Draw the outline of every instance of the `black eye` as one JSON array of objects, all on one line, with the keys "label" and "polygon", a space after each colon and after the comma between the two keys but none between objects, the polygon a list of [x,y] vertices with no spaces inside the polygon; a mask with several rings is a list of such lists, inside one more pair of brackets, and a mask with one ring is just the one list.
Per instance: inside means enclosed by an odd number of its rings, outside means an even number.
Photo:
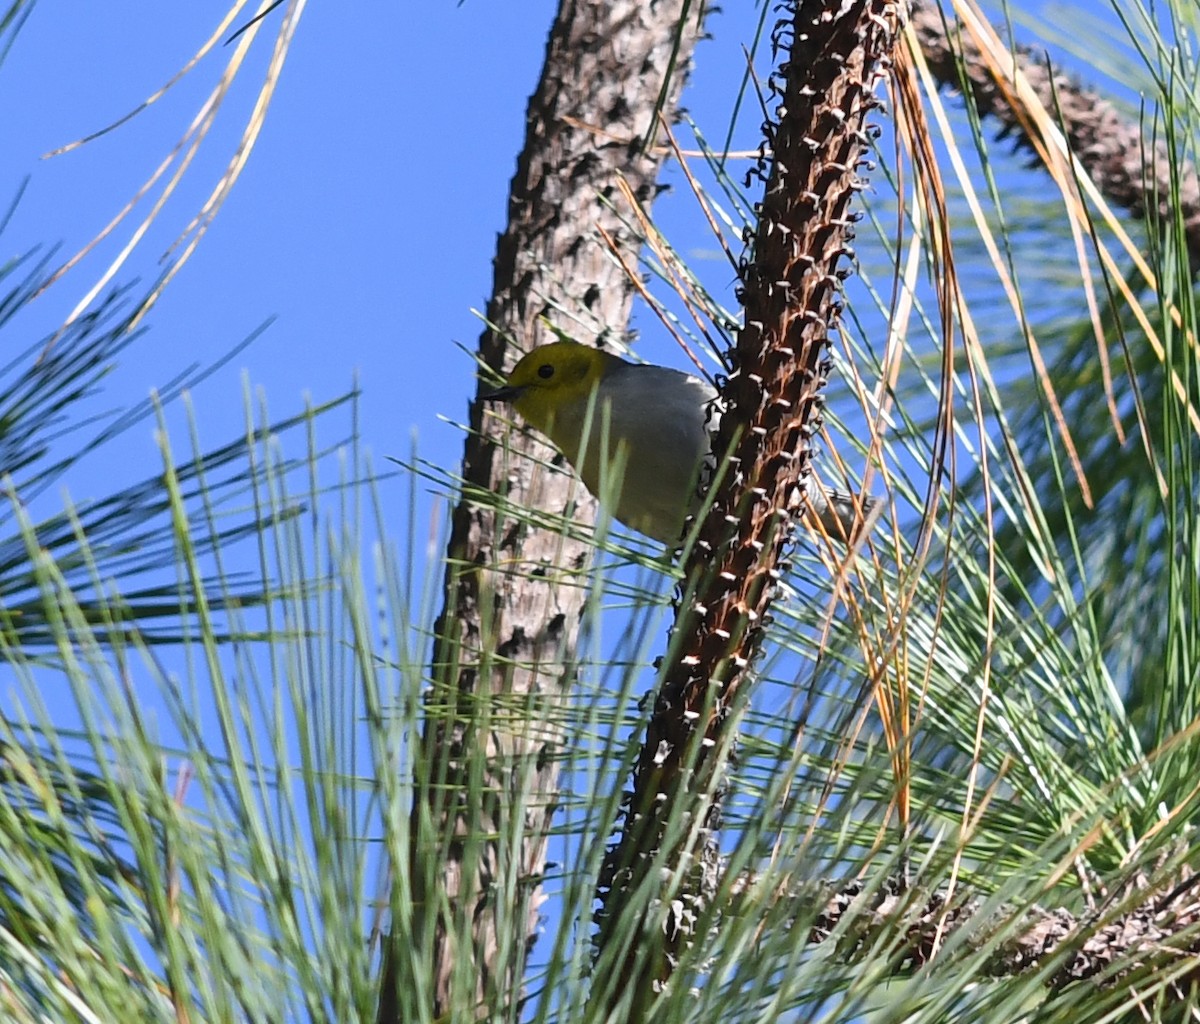
[{"label": "black eye", "polygon": [[538,375],[543,379],[548,379],[554,375],[554,367],[550,364],[542,364],[537,371]]}]

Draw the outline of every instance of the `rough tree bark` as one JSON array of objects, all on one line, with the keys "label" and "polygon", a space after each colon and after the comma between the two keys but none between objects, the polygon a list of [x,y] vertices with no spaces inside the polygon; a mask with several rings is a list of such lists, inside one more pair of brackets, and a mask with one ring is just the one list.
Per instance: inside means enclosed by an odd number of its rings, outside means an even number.
[{"label": "rough tree bark", "polygon": [[[521,526],[486,505],[464,498],[455,509],[449,545],[445,608],[438,624],[420,756],[431,781],[414,803],[410,830],[415,844],[425,844],[424,855],[393,866],[394,872],[411,872],[413,935],[431,938],[433,979],[405,977],[412,955],[397,956],[395,927],[385,949],[378,1021],[403,1020],[403,1004],[414,990],[432,991],[433,1018],[467,1005],[482,1014],[510,1013],[539,914],[539,884],[556,796],[560,734],[547,710],[560,703],[586,591],[590,546],[552,531]],[[483,363],[502,373],[534,345],[552,340],[538,319],[544,316],[586,344],[624,337],[634,290],[598,235],[603,228],[634,264],[639,243],[620,223],[618,177],[624,177],[642,204],[650,205],[663,159],[662,150],[643,151],[664,85],[663,115],[672,120],[702,16],[703,0],[563,0],[549,37],[542,78],[528,106],[526,138],[510,193],[508,226],[498,240],[493,293],[478,351]],[[516,503],[594,521],[594,503],[569,474],[544,469],[554,453],[528,432],[511,432],[500,417],[490,416],[477,396],[472,403],[462,473],[468,487],[494,493]],[[429,862],[429,845],[442,852],[443,868],[432,878],[415,867]],[[521,817],[522,839],[516,857],[500,838],[513,835],[512,817]],[[483,806],[465,806],[472,772]],[[398,886],[391,902],[394,920],[402,894]]]},{"label": "rough tree bark", "polygon": [[678,607],[673,660],[666,666],[635,773],[623,834],[607,863],[600,937],[601,956],[611,944],[619,918],[656,877],[663,895],[640,931],[638,950],[610,951],[605,970],[597,971],[596,998],[604,1003],[602,1018],[640,1020],[702,925],[720,874],[715,835],[719,825],[724,772],[740,707],[753,677],[746,670],[758,651],[793,515],[809,478],[811,439],[821,425],[821,391],[829,373],[828,334],[838,327],[842,275],[853,232],[850,201],[863,185],[859,173],[870,144],[866,116],[879,105],[873,94],[879,75],[888,70],[902,6],[890,0],[848,0],[835,6],[816,0],[792,0],[774,31],[775,50],[784,57],[770,87],[780,99],[758,168],[765,185],[752,253],[741,269],[744,317],[722,399],[726,405],[713,451],[733,453],[685,568],[695,596]]}]

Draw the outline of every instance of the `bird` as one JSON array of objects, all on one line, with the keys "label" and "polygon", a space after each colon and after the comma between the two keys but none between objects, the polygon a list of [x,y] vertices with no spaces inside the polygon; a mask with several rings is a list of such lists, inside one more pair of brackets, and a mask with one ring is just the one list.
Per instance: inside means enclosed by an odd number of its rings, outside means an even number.
[{"label": "bird", "polygon": [[[668,546],[678,546],[687,516],[701,507],[697,485],[720,419],[718,392],[709,382],[680,370],[656,365],[632,363],[611,353],[568,339],[537,346],[518,361],[501,387],[481,395],[484,401],[509,403],[526,422],[550,440],[574,468],[590,492],[599,499],[616,486],[615,473],[622,472],[612,515],[624,525]],[[809,486],[807,499],[827,536],[853,542],[874,523],[880,508],[875,500]]]}]

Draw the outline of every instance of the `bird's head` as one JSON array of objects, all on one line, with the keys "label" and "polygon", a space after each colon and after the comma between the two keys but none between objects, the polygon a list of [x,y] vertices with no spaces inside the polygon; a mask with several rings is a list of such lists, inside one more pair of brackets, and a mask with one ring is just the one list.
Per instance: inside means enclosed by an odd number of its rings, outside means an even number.
[{"label": "bird's head", "polygon": [[585,407],[607,373],[623,362],[618,357],[586,345],[570,341],[558,341],[536,348],[522,358],[511,371],[504,386],[483,396],[484,400],[510,402],[526,421],[538,430],[551,436],[555,417],[562,418],[563,409]]}]

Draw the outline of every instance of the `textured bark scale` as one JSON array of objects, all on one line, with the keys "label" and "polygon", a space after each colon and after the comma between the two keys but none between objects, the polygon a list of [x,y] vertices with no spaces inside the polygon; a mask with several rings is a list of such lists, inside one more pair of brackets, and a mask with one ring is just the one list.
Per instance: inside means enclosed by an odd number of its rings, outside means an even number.
[{"label": "textured bark scale", "polygon": [[[401,1020],[402,992],[431,991],[434,1019],[466,1003],[495,1012],[519,997],[524,949],[537,930],[548,831],[557,800],[558,726],[588,583],[590,545],[502,519],[492,507],[466,496],[453,511],[444,611],[437,625],[425,730],[418,755],[434,778],[412,808],[412,841],[443,850],[444,867],[436,879],[411,873],[415,934],[432,934],[432,978],[403,978],[399,965],[411,956],[386,952],[378,1021]],[[609,332],[624,337],[634,292],[619,262],[605,249],[600,230],[616,241],[626,263],[635,264],[640,242],[624,225],[617,205],[619,176],[647,208],[655,195],[664,149],[642,150],[642,141],[653,134],[660,91],[669,82],[661,114],[672,121],[700,23],[701,4],[684,0],[609,0],[597,4],[563,0],[549,37],[542,78],[528,106],[525,142],[511,186],[507,227],[498,240],[493,293],[478,351],[483,362],[502,374],[535,345],[552,339],[539,319],[545,317],[583,343],[602,344]],[[515,504],[594,522],[595,502],[567,472],[554,473],[537,464],[553,461],[555,453],[530,432],[511,430],[477,398],[472,402],[462,472],[468,488],[503,496]],[[512,835],[514,816],[524,818],[518,863],[497,836]],[[483,772],[483,806],[464,806],[471,772]],[[464,923],[471,941],[455,945]],[[472,979],[474,993],[460,991],[464,978]]]},{"label": "textured bark scale", "polygon": [[692,598],[678,604],[672,660],[666,668],[637,768],[624,831],[608,862],[600,944],[629,891],[636,889],[664,842],[664,825],[679,800],[694,808],[689,836],[675,839],[669,865],[694,864],[690,878],[661,908],[661,919],[646,930],[665,932],[662,955],[643,985],[652,989],[669,978],[680,946],[688,941],[718,878],[714,833],[719,824],[722,768],[732,747],[731,734],[748,667],[756,656],[797,507],[809,476],[811,440],[821,424],[821,392],[829,371],[828,334],[837,328],[841,280],[852,257],[852,198],[863,187],[859,172],[869,145],[867,115],[879,106],[873,91],[888,68],[898,29],[898,4],[860,1],[837,4],[800,1],[775,28],[775,51],[787,54],[770,86],[779,103],[769,124],[758,174],[766,183],[752,249],[743,265],[741,292],[744,316],[723,397],[727,404],[713,452],[732,452],[729,470],[719,485],[686,568]]}]

